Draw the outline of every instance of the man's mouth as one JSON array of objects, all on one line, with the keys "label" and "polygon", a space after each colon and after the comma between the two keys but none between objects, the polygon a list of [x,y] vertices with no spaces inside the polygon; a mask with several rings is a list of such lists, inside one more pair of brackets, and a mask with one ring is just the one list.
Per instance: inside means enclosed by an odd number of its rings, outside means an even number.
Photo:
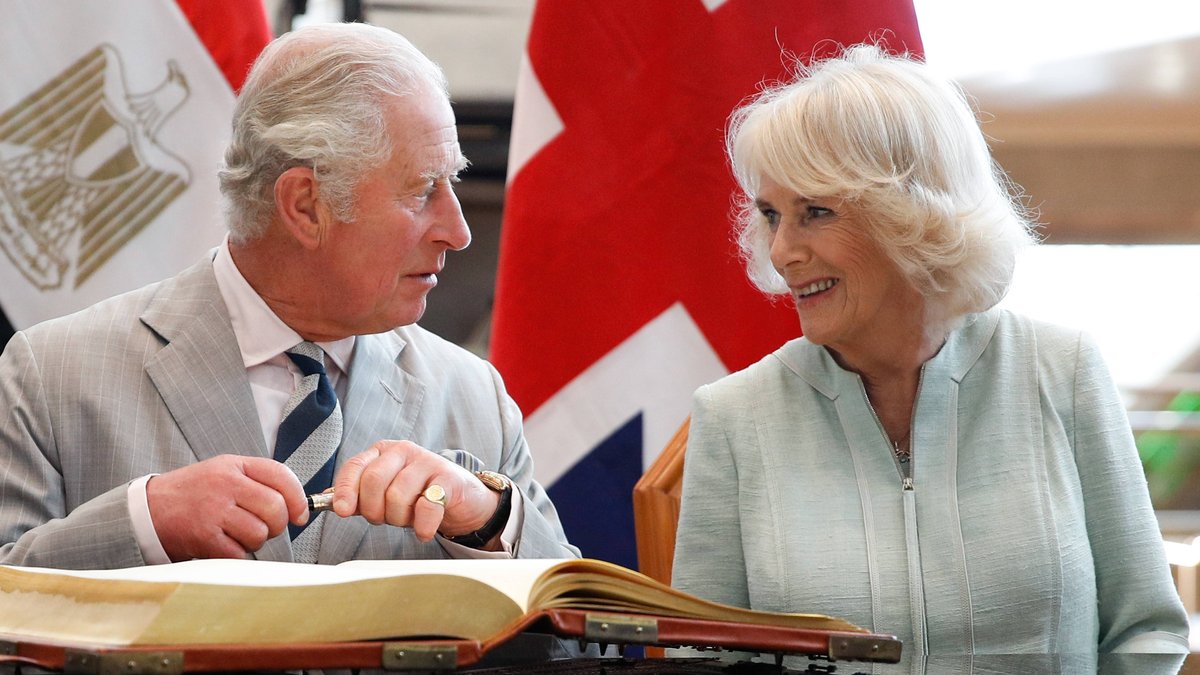
[{"label": "man's mouth", "polygon": [[806,286],[795,289],[795,295],[800,298],[808,297],[814,294],[828,290],[838,283],[838,279],[830,279],[826,278],[812,283]]}]

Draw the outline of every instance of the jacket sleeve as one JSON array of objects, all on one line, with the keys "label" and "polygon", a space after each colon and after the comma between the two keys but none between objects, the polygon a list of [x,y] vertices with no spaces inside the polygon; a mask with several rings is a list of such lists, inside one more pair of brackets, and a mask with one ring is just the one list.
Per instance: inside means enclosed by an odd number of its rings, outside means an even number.
[{"label": "jacket sleeve", "polygon": [[[721,417],[721,405],[714,400],[711,386],[703,386],[695,392],[685,458],[680,512],[672,568],[672,585],[680,590],[711,601],[750,609],[750,601],[745,559],[742,546],[742,531],[736,496],[739,492],[736,464],[725,426]],[[733,651],[720,651],[715,656],[725,662],[755,659],[755,654]],[[689,649],[668,649],[668,656],[713,658],[713,654]]]},{"label": "jacket sleeve", "polygon": [[[57,445],[42,372],[26,334],[18,332],[10,340],[0,360],[0,409],[3,419],[0,423],[0,438],[5,464],[0,470],[0,564],[72,569],[128,567],[144,564],[134,533],[128,510],[127,485],[122,484],[72,508],[68,501],[60,449]],[[68,452],[86,452],[88,448],[67,448]]]},{"label": "jacket sleeve", "polygon": [[736,499],[738,488],[736,463],[721,417],[721,411],[712,399],[710,386],[699,388],[695,395],[685,458],[683,487],[673,566],[673,585],[681,590],[712,601],[742,607],[750,607],[746,567],[742,546],[742,535]]},{"label": "jacket sleeve", "polygon": [[576,558],[580,556],[580,550],[568,542],[554,506],[545,490],[533,477],[534,467],[530,448],[523,433],[522,416],[518,406],[508,395],[498,372],[488,363],[489,370],[497,393],[504,445],[499,465],[493,469],[507,476],[518,486],[523,503],[523,519],[514,557],[521,558]]},{"label": "jacket sleeve", "polygon": [[1181,653],[1188,650],[1188,621],[1170,574],[1158,525],[1150,501],[1145,478],[1120,395],[1095,345],[1086,337],[1080,336],[1074,383],[1073,446],[1084,498],[1087,531],[1095,563],[1099,621],[1099,650],[1108,651]]}]

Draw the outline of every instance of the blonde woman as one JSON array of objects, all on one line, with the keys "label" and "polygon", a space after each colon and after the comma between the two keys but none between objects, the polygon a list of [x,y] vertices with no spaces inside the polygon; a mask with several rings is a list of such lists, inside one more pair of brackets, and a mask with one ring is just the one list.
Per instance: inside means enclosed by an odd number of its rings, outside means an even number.
[{"label": "blonde woman", "polygon": [[795,305],[804,334],[756,364],[696,392],[674,569],[676,586],[714,600],[764,610],[826,613],[899,637],[916,653],[1187,651],[1187,620],[1172,582],[1122,402],[1095,345],[1077,331],[1039,323],[995,307],[1008,289],[1017,253],[1033,241],[1031,224],[993,160],[963,92],[911,58],[890,56],[875,46],[858,46],[805,70],[796,81],[769,89],[734,114],[727,149],[744,198],[740,235],[752,280],[769,293],[787,295]]}]

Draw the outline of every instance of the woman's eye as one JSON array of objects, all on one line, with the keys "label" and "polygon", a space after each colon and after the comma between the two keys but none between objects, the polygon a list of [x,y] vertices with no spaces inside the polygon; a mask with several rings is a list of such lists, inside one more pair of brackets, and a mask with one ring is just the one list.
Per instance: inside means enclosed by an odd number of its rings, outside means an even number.
[{"label": "woman's eye", "polygon": [[780,220],[780,216],[778,212],[772,209],[761,209],[760,212],[762,216],[765,220],[769,228],[773,230],[777,228]]},{"label": "woman's eye", "polygon": [[830,209],[818,206],[809,205],[806,209],[808,219],[815,219],[827,216],[833,213]]}]

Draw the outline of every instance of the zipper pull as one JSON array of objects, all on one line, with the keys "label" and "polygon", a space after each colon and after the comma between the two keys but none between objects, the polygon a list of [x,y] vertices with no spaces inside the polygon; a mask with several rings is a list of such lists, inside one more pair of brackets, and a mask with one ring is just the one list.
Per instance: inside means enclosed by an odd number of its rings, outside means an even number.
[{"label": "zipper pull", "polygon": [[913,478],[905,476],[902,480],[902,489],[905,491],[911,491],[914,489]]}]

